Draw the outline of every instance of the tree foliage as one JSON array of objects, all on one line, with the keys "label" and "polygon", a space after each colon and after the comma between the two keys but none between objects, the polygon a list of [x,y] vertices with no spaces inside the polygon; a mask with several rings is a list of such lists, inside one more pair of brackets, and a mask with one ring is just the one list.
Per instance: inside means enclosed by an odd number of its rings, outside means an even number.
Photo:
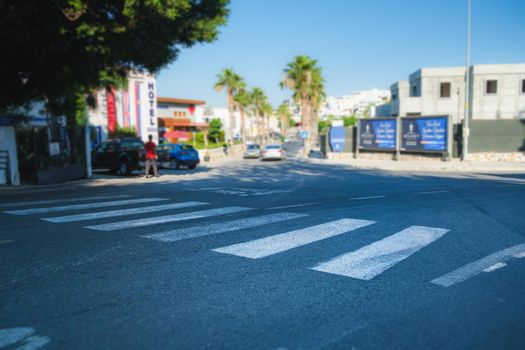
[{"label": "tree foliage", "polygon": [[223,142],[224,140],[224,132],[222,129],[223,125],[221,119],[217,118],[214,118],[210,120],[208,132],[208,140],[215,143]]},{"label": "tree foliage", "polygon": [[0,51],[2,59],[0,74],[3,80],[0,86],[0,111],[25,106],[34,101],[44,101],[49,110],[61,112],[77,106],[78,95],[85,96],[92,91],[108,84],[115,85],[123,84],[129,70],[156,72],[177,58],[180,50],[201,42],[211,42],[216,38],[219,26],[225,24],[228,13],[228,0],[6,0],[0,2]]}]

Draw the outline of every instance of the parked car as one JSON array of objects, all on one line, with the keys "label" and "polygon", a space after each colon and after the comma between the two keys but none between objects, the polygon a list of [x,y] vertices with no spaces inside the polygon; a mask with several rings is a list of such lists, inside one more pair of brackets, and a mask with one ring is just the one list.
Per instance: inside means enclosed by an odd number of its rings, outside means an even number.
[{"label": "parked car", "polygon": [[185,144],[162,144],[157,147],[158,163],[160,167],[172,169],[178,169],[181,165],[186,166],[190,169],[194,169],[200,162],[199,153],[193,146]]},{"label": "parked car", "polygon": [[247,144],[246,147],[246,149],[243,156],[245,158],[259,158],[260,156],[260,146],[257,144]]},{"label": "parked car", "polygon": [[93,150],[92,157],[92,165],[94,169],[106,168],[113,172],[117,172],[122,175],[128,175],[134,170],[144,168],[145,160],[145,147],[143,142],[137,138],[118,138],[113,139],[109,139],[101,143]]},{"label": "parked car", "polygon": [[263,160],[284,160],[285,158],[285,154],[283,148],[278,144],[269,144],[261,151],[261,155],[260,159]]}]

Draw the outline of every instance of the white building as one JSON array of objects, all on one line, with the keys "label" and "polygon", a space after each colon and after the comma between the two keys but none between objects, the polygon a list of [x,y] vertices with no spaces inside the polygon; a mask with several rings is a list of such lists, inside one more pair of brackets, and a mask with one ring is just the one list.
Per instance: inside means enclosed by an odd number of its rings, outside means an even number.
[{"label": "white building", "polygon": [[386,90],[372,89],[373,90],[357,91],[350,94],[339,97],[332,97],[334,96],[327,97],[325,102],[320,111],[321,117],[326,117],[330,115],[338,116],[361,115],[369,112],[371,106],[381,105],[387,103],[390,99],[390,91]]},{"label": "white building", "polygon": [[134,128],[137,132],[137,136],[147,142],[148,135],[152,135],[155,142],[158,143],[157,97],[155,76],[147,73],[139,73],[131,72],[128,76],[128,84],[127,88],[119,89],[112,88],[99,90],[96,95],[97,103],[97,108],[88,110],[88,121],[90,125],[96,127],[98,131],[100,140],[104,140],[115,131],[117,127],[126,127]]},{"label": "white building", "polygon": [[[465,67],[451,67],[449,68],[422,68],[410,75],[408,81],[398,81],[391,86],[391,103],[391,116],[450,115],[453,123],[458,123],[464,118],[465,92]],[[469,118],[474,119],[502,119],[525,118],[525,64],[500,65],[474,65],[470,67],[470,103]]]}]

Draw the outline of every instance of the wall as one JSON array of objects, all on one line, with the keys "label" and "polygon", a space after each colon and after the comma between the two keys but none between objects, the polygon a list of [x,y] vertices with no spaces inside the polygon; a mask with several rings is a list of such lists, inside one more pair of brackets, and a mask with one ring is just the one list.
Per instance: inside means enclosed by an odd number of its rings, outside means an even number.
[{"label": "wall", "polygon": [[525,119],[520,120],[470,120],[469,153],[484,152],[525,152]]},{"label": "wall", "polygon": [[[521,94],[521,80],[525,78],[525,63],[518,65],[476,65],[471,68],[472,80],[472,88],[471,93],[472,103],[471,118],[476,119],[502,119],[525,118],[525,94]],[[485,93],[485,84],[486,80],[497,80],[497,94],[491,95]]]}]

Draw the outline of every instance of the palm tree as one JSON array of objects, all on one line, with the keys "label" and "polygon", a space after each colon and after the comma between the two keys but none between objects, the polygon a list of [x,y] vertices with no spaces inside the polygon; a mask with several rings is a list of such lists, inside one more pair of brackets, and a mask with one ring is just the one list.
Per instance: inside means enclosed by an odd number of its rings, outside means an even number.
[{"label": "palm tree", "polygon": [[280,124],[281,135],[285,135],[289,127],[289,120],[291,116],[291,113],[289,109],[289,105],[285,103],[282,103],[278,108],[276,112],[279,118]]},{"label": "palm tree", "polygon": [[268,100],[262,89],[258,88],[259,87],[254,87],[250,94],[251,96],[254,113],[256,117],[257,131],[257,135],[259,140],[259,144],[262,145],[263,143],[263,130],[262,126],[263,126],[261,119],[262,110],[264,103]]},{"label": "palm tree", "polygon": [[214,86],[215,90],[219,92],[226,90],[228,108],[229,112],[229,119],[230,123],[229,128],[229,137],[230,149],[233,154],[234,152],[234,129],[235,125],[234,108],[234,95],[238,89],[239,85],[242,81],[241,76],[234,72],[232,68],[228,69],[224,69],[221,73],[217,75],[217,80]]},{"label": "palm tree", "polygon": [[266,144],[269,137],[269,119],[272,114],[273,114],[273,108],[271,104],[267,101],[265,101],[262,106],[261,109],[263,120],[263,129],[264,141],[264,145]]},{"label": "palm tree", "polygon": [[311,102],[310,111],[310,122],[312,138],[311,140],[318,141],[318,136],[319,132],[318,127],[318,112],[320,107],[322,103],[325,99],[326,95],[324,87],[324,80],[320,68],[316,68],[312,75],[312,81],[310,91],[310,104]]},{"label": "palm tree", "polygon": [[243,147],[245,147],[246,141],[246,111],[252,103],[252,99],[251,96],[246,89],[246,84],[242,81],[238,86],[238,90],[234,97],[234,101],[237,107],[240,112],[241,118],[241,139]]},{"label": "palm tree", "polygon": [[321,70],[317,65],[317,60],[313,60],[309,56],[301,55],[295,57],[293,61],[288,63],[284,71],[285,75],[280,84],[281,88],[287,88],[293,91],[293,99],[296,103],[300,103],[301,109],[301,120],[302,128],[308,132],[308,137],[305,143],[304,152],[307,156],[311,147],[313,138],[312,131],[316,126],[311,124],[316,120],[314,111],[314,102],[321,101],[320,97],[324,94],[323,81]]}]

